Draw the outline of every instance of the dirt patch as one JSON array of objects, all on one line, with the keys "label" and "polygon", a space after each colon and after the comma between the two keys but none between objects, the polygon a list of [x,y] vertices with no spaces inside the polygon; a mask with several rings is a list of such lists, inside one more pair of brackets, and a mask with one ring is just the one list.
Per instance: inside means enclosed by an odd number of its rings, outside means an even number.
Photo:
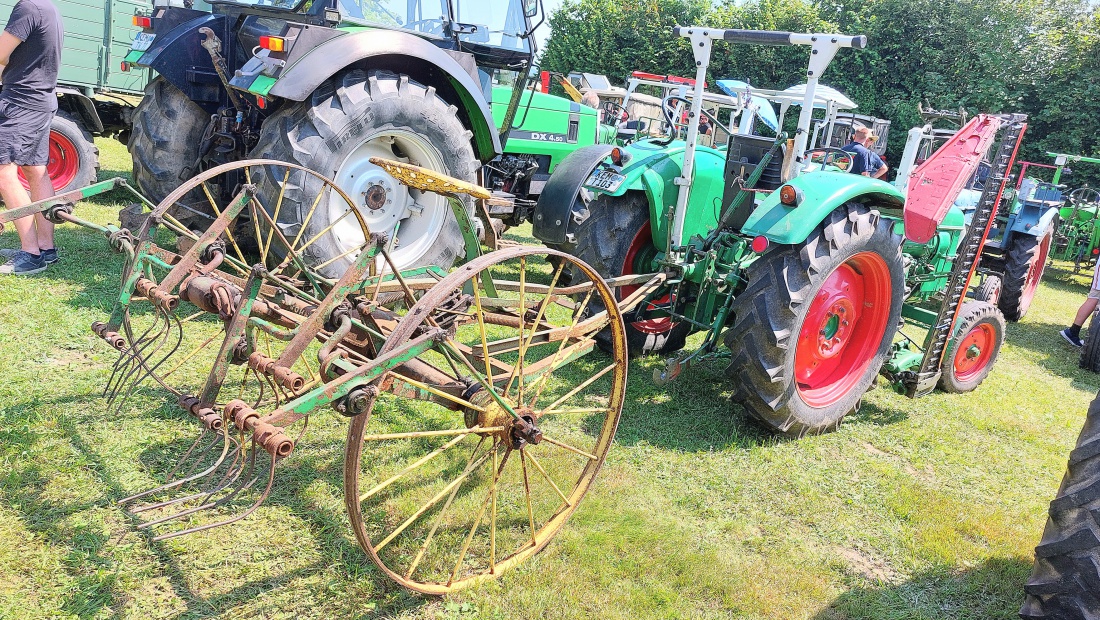
[{"label": "dirt patch", "polygon": [[851,572],[876,583],[891,584],[901,583],[901,576],[883,560],[875,557],[862,550],[850,548],[838,547],[837,553],[847,565]]}]

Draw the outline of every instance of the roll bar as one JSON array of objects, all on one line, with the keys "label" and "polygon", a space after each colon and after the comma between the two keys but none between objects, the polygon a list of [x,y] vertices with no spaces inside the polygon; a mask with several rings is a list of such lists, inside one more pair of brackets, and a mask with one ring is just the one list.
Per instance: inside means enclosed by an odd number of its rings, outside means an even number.
[{"label": "roll bar", "polygon": [[765,31],[734,29],[718,29],[676,26],[674,30],[674,35],[690,38],[695,30],[703,31],[705,36],[715,40],[723,40],[733,43],[770,46],[812,45],[821,38],[839,46],[847,48],[864,49],[868,43],[866,35],[809,34],[778,31]]}]

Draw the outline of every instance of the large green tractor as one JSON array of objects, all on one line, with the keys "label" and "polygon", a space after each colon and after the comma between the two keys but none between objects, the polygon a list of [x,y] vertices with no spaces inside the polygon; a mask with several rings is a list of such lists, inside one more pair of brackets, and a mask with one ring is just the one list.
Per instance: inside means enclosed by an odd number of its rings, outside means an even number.
[{"label": "large green tractor", "polygon": [[[883,370],[901,391],[917,397],[939,386],[952,391],[973,390],[989,373],[1004,335],[1004,319],[991,303],[963,304],[1004,178],[1004,163],[1012,160],[1022,133],[1020,118],[980,117],[944,147],[944,156],[913,172],[919,176],[908,196],[886,182],[843,172],[850,154],[828,146],[807,151],[818,79],[841,47],[864,48],[866,37],[692,28],[678,28],[679,35],[690,40],[698,69],[693,95],[666,97],[663,108],[670,127],[681,104],[690,106],[685,139],[645,139],[620,148],[601,145],[579,150],[564,160],[541,196],[533,220],[535,237],[588,263],[609,278],[662,271],[671,274],[659,289],[619,288],[620,299],[646,294],[646,301],[626,317],[630,353],[673,356],[654,378],[666,382],[697,360],[728,357],[728,373],[735,382],[734,400],[773,429],[795,436],[834,429]],[[806,45],[812,47],[803,102],[794,139],[737,134],[722,149],[699,145],[697,136],[704,105],[702,89],[715,40],[768,45]],[[1004,130],[990,187],[969,227],[951,202],[989,149],[998,130]],[[684,353],[688,335],[704,331],[703,343]],[[898,332],[903,320],[917,335]]]},{"label": "large green tractor", "polygon": [[[322,265],[321,272],[334,278],[351,264],[364,242],[361,226],[388,235],[387,251],[399,266],[451,265],[463,249],[463,236],[446,200],[436,194],[407,189],[368,160],[375,156],[417,165],[466,181],[477,182],[484,164],[498,157],[519,105],[520,88],[501,111],[494,97],[492,79],[497,70],[525,70],[534,52],[532,19],[540,15],[540,0],[216,0],[207,12],[158,1],[150,16],[139,17],[143,28],[126,60],[129,65],[154,69],[160,76],[151,83],[137,112],[129,145],[137,185],[150,198],[159,202],[183,181],[212,166],[247,158],[265,158],[297,163],[328,177],[358,201],[355,212],[337,211],[333,196],[319,195],[320,187],[285,187],[281,180],[260,172],[257,178],[221,178],[210,195],[188,195],[169,214],[194,229],[205,228],[241,183],[255,183],[258,198],[286,237],[310,246],[300,250]],[[234,232],[245,244],[266,245],[246,228]]]}]

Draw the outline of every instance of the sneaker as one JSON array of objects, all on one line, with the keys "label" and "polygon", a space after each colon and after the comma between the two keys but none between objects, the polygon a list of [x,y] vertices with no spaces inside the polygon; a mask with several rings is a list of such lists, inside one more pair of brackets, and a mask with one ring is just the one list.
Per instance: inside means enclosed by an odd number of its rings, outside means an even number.
[{"label": "sneaker", "polygon": [[25,276],[37,274],[46,270],[47,266],[41,255],[36,256],[24,251],[19,250],[4,264],[0,266],[0,274],[8,274]]},{"label": "sneaker", "polygon": [[[56,263],[59,259],[57,248],[46,250],[42,250],[40,255],[48,266]],[[5,261],[9,261],[21,250],[17,249],[0,249],[0,257]]]},{"label": "sneaker", "polygon": [[1070,345],[1078,348],[1083,346],[1083,342],[1079,337],[1075,337],[1071,334],[1069,328],[1062,330],[1059,332],[1063,339],[1067,341]]}]

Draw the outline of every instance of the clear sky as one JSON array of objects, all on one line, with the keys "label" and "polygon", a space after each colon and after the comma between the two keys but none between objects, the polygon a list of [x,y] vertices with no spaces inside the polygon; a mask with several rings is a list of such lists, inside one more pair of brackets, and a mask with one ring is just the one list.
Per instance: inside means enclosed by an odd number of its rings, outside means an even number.
[{"label": "clear sky", "polygon": [[545,49],[545,44],[550,35],[549,18],[562,4],[562,0],[543,0],[543,4],[548,18],[546,22],[540,27],[536,33],[537,44],[540,51]]}]

